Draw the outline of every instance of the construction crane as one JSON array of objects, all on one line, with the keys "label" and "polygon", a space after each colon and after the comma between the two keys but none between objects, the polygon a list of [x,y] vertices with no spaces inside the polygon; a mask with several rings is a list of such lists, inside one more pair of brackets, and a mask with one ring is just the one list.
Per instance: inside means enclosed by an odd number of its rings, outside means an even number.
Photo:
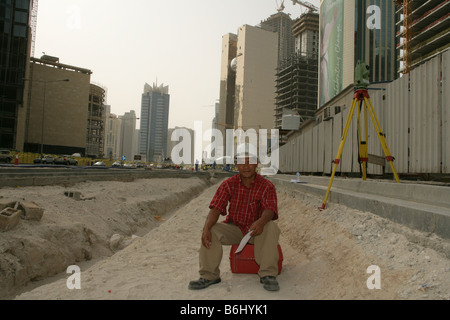
[{"label": "construction crane", "polygon": [[31,44],[31,54],[30,52],[31,57],[34,57],[35,52],[36,32],[37,25],[38,5],[38,0],[33,0],[32,3],[32,8],[30,21],[31,27],[31,37],[32,35]]},{"label": "construction crane", "polygon": [[278,6],[278,1],[276,1],[278,9],[276,10],[279,12],[283,12],[285,8],[284,4],[284,0],[282,0],[281,4],[282,5]]},{"label": "construction crane", "polygon": [[318,12],[319,10],[319,8],[318,8],[312,4],[306,1],[292,0],[293,4],[298,4],[305,7],[309,9],[310,12]]}]

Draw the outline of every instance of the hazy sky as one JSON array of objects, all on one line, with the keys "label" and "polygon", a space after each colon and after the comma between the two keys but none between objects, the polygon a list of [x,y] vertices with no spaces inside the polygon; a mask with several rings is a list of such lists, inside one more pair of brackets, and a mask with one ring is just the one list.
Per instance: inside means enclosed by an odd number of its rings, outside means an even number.
[{"label": "hazy sky", "polygon": [[[39,5],[35,51],[35,56],[40,57],[43,53],[59,57],[61,63],[92,70],[91,82],[107,88],[107,104],[111,105],[112,112],[120,116],[133,109],[140,116],[141,95],[146,82],[151,85],[155,83],[168,85],[171,98],[169,122],[169,127],[181,126],[194,128],[194,121],[203,121],[208,130],[214,115],[214,105],[219,98],[222,36],[228,33],[237,33],[238,28],[245,24],[256,25],[276,12],[281,0],[130,0],[126,1],[110,0],[40,0]],[[291,0],[285,0],[285,12],[291,14],[291,18],[297,18],[308,9],[298,5],[294,6]],[[310,3],[319,6],[319,0],[311,0]]]}]

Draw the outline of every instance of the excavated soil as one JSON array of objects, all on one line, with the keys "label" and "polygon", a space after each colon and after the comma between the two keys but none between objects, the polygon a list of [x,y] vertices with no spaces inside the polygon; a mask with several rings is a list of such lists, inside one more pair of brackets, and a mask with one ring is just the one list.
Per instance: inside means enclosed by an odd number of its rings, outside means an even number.
[{"label": "excavated soil", "polygon": [[[418,232],[368,213],[333,204],[323,213],[316,209],[322,200],[306,194],[299,196],[285,187],[278,189],[280,218],[278,224],[282,232],[280,241],[284,257],[282,274],[278,277],[281,290],[275,293],[263,290],[256,275],[233,274],[230,270],[229,247],[225,250],[221,266],[222,282],[203,291],[195,292],[187,290],[189,281],[198,279],[198,252],[202,227],[208,212],[208,206],[219,184],[211,185],[200,179],[167,179],[139,180],[132,182],[96,182],[79,184],[70,188],[58,187],[1,189],[3,199],[33,201],[46,210],[40,222],[22,222],[13,230],[0,235],[0,287],[4,299],[89,299],[224,300],[260,300],[279,299],[288,300],[337,299],[374,300],[450,299],[450,242],[432,235]],[[81,288],[70,290],[67,285],[70,274],[65,271],[72,264],[81,268]],[[88,200],[77,201],[63,195],[66,190],[81,191]],[[378,278],[374,278],[372,266],[378,267]],[[380,289],[372,287],[379,281]]]}]

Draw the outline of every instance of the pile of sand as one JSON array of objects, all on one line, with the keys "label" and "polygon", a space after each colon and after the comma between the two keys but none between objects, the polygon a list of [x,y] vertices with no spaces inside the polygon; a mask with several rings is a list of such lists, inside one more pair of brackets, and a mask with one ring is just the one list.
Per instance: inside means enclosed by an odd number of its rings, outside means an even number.
[{"label": "pile of sand", "polygon": [[[282,232],[280,243],[284,253],[283,270],[278,279],[282,290],[276,293],[264,291],[256,275],[233,274],[230,270],[228,247],[224,252],[221,268],[222,282],[204,291],[194,292],[187,289],[189,281],[198,279],[198,252],[202,227],[208,212],[208,206],[219,185],[207,186],[200,179],[169,179],[165,180],[141,180],[127,183],[105,182],[84,183],[76,186],[84,195],[95,199],[84,201],[75,201],[60,195],[67,188],[59,187],[2,189],[2,197],[23,197],[40,205],[46,209],[42,222],[31,225],[21,224],[16,230],[0,235],[0,274],[2,293],[9,268],[21,264],[29,276],[35,268],[49,269],[48,274],[62,272],[59,276],[27,287],[16,299],[100,299],[253,300],[276,299],[294,300],[303,299],[450,299],[450,245],[447,241],[403,227],[372,214],[330,204],[328,210],[321,212],[317,209],[322,200],[306,194],[302,199],[295,198],[288,188],[278,189],[280,219],[278,223]],[[200,187],[204,191],[184,205],[169,208],[168,195],[180,194]],[[81,268],[81,289],[68,290],[67,281],[71,275],[63,271],[73,263]],[[367,288],[367,281],[371,275],[366,272],[373,265],[380,267],[381,290]],[[111,239],[115,234],[124,236],[115,238],[116,252],[110,249]],[[94,259],[90,264],[82,263],[87,258]],[[160,216],[159,209],[167,212]]]}]

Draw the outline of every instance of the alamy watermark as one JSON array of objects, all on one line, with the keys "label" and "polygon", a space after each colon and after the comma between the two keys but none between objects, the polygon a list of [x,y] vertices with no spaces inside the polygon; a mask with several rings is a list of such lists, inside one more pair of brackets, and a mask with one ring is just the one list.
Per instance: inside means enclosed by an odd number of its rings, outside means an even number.
[{"label": "alamy watermark", "polygon": [[369,267],[368,268],[366,272],[366,273],[371,275],[368,279],[366,285],[367,283],[367,288],[370,290],[380,290],[381,288],[381,270],[379,266],[373,265]]},{"label": "alamy watermark", "polygon": [[69,277],[66,282],[66,285],[69,290],[80,290],[81,288],[81,270],[79,266],[73,265],[68,267],[66,273],[71,274]]},{"label": "alamy watermark", "polygon": [[[221,130],[215,129],[210,129],[203,133],[202,122],[198,121],[194,125],[194,137],[189,130],[181,128],[174,130],[171,137],[171,141],[179,143],[172,149],[171,158],[173,163],[177,165],[192,164],[192,159],[203,159],[203,153],[206,152],[205,162],[209,165],[215,163],[219,165],[228,165],[235,164],[235,156],[247,152],[257,157],[259,164],[265,169],[267,175],[273,175],[277,173],[279,168],[279,143],[280,139],[279,130],[270,130],[270,138],[268,129],[263,129],[258,130],[252,129],[245,130],[241,129],[227,129],[224,134]],[[211,143],[205,148],[203,148],[203,141]],[[245,160],[238,158],[238,163]],[[256,161],[254,157],[249,161]]]}]

